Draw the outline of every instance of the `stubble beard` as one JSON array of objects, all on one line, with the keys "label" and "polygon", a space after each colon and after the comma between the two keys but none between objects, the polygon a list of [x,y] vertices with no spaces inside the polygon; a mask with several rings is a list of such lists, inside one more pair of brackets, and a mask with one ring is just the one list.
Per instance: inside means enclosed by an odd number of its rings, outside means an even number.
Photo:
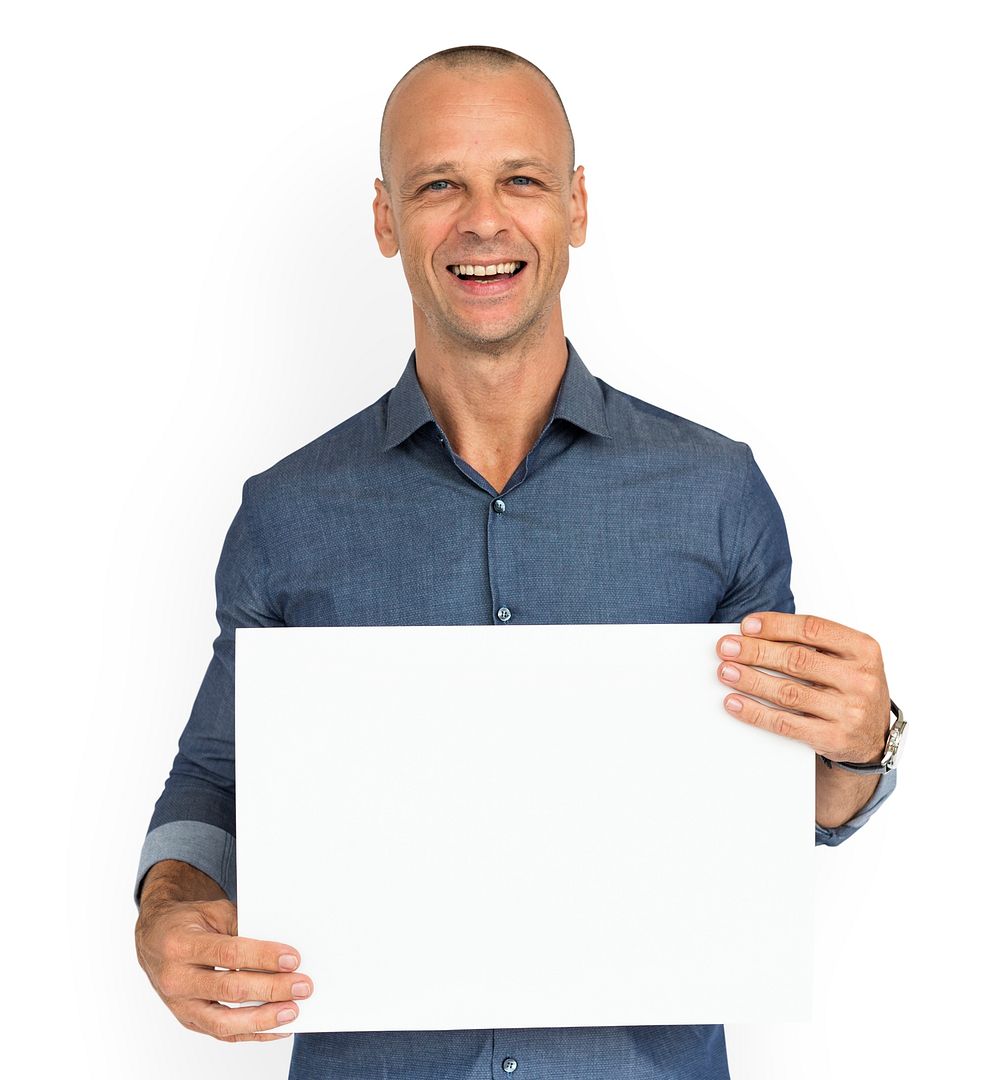
[{"label": "stubble beard", "polygon": [[513,349],[526,346],[544,337],[551,313],[559,297],[559,293],[546,304],[536,309],[528,309],[515,325],[491,332],[477,332],[477,328],[455,318],[450,309],[437,303],[433,293],[428,292],[427,301],[418,300],[411,284],[411,294],[416,305],[423,315],[428,329],[442,347],[448,351],[460,350],[488,356],[499,357],[510,353]]}]

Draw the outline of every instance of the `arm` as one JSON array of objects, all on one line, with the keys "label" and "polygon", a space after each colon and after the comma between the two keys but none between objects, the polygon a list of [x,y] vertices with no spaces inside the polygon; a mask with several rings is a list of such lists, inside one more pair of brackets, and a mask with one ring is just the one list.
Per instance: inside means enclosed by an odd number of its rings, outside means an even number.
[{"label": "arm", "polygon": [[853,775],[847,771],[826,766],[817,754],[816,761],[816,823],[828,829],[842,825],[853,817],[868,803],[875,791],[879,780],[877,775]]},{"label": "arm", "polygon": [[[795,626],[804,634],[804,626],[838,626],[825,620],[797,616],[790,586],[791,559],[783,517],[775,498],[747,446],[747,470],[741,493],[742,516],[734,545],[734,555],[729,588],[712,622],[742,622],[749,613],[766,613],[767,623],[755,638],[775,637],[772,627]],[[849,737],[831,746],[824,742],[813,747],[835,760],[864,761],[880,758],[890,720],[888,692],[877,642],[860,632],[841,627],[850,658],[836,672],[842,688],[839,697],[851,696],[850,722],[854,724]],[[878,776],[859,775],[827,766],[816,756],[816,843],[832,846],[842,842],[861,828],[895,788],[896,772]],[[776,647],[740,636],[720,639],[718,646],[720,681],[790,708],[803,708],[789,697],[801,693],[799,683],[762,675],[748,665],[757,665],[801,677],[801,653],[789,653],[789,646]],[[790,735],[791,713],[766,708],[746,697],[739,718]],[[835,709],[831,718],[843,726],[846,714]],[[739,673],[736,682],[724,677],[727,666]],[[738,652],[725,651],[725,642],[736,643]]]},{"label": "arm", "polygon": [[219,633],[213,643],[213,654],[182,735],[169,776],[154,809],[140,857],[134,892],[137,905],[145,873],[160,860],[182,860],[215,880],[231,901],[236,901],[234,734],[235,628],[241,626],[283,626],[279,611],[274,610],[267,596],[268,564],[254,513],[251,482],[244,484],[242,501],[225,538],[215,577]]},{"label": "arm", "polygon": [[[256,529],[248,480],[240,507],[227,534],[216,574],[217,612],[220,631],[169,776],[155,808],[142,849],[134,890],[139,913],[134,931],[138,959],[157,992],[182,1024],[227,1041],[268,1040],[284,1036],[260,1033],[296,1017],[298,1010],[292,999],[309,996],[312,981],[296,972],[300,956],[291,946],[237,937],[235,844],[234,723],[235,627],[282,624],[266,598],[267,563]],[[232,1010],[218,1002],[265,1002]]]}]

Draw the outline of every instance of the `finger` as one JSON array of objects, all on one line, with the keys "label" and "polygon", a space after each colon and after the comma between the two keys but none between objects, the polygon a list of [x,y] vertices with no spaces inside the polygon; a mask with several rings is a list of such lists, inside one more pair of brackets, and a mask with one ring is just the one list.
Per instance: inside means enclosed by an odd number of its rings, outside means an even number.
[{"label": "finger", "polygon": [[301,961],[297,950],[280,943],[213,933],[192,928],[189,938],[186,958],[188,962],[205,966],[279,972],[295,970]]},{"label": "finger", "polygon": [[196,999],[223,1002],[269,1002],[305,999],[312,994],[313,986],[310,978],[297,972],[288,974],[276,974],[247,970],[235,970],[216,971],[188,966],[187,996]]},{"label": "finger", "polygon": [[815,684],[843,691],[849,689],[853,673],[842,658],[823,652],[803,644],[792,644],[736,635],[722,637],[717,643],[717,653],[724,661],[767,668],[773,671],[780,671]]},{"label": "finger", "polygon": [[271,1029],[293,1021],[298,1015],[298,1007],[290,1001],[232,1008],[211,1001],[194,1002],[186,1012],[187,1019],[182,1022],[189,1026],[220,1039],[264,1033]]},{"label": "finger", "polygon": [[723,702],[729,713],[744,722],[782,736],[793,738],[813,746],[822,734],[826,722],[813,717],[802,716],[764,705],[751,698],[733,694],[726,697]]},{"label": "finger", "polygon": [[292,1033],[288,1032],[281,1033],[250,1033],[226,1036],[219,1037],[221,1041],[232,1042],[255,1041],[271,1041],[279,1039],[285,1039],[291,1037]]},{"label": "finger", "polygon": [[747,616],[741,621],[741,633],[746,636],[777,641],[798,642],[821,649],[846,659],[870,661],[878,647],[877,643],[868,635],[839,623],[816,616],[778,612],[758,612]]},{"label": "finger", "polygon": [[845,719],[845,706],[843,696],[829,690],[818,689],[797,681],[763,673],[753,668],[727,660],[718,667],[717,672],[721,681],[746,693],[775,704],[783,710],[803,712],[824,720],[833,721]]}]

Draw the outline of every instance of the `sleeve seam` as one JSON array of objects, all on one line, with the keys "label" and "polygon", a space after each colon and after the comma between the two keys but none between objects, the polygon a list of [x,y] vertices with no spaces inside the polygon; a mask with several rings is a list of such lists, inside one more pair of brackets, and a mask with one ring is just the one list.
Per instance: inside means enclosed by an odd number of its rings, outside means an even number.
[{"label": "sleeve seam", "polygon": [[270,594],[269,583],[272,576],[272,565],[264,542],[263,535],[255,505],[255,499],[251,491],[251,484],[255,477],[249,477],[244,483],[242,491],[242,500],[246,508],[248,523],[254,549],[259,553],[259,563],[261,574],[259,597],[261,611],[273,612],[273,607],[270,601]]},{"label": "sleeve seam", "polygon": [[723,599],[730,590],[733,584],[746,525],[747,516],[747,491],[750,472],[750,459],[751,453],[749,445],[744,442],[739,444],[743,448],[744,468],[744,474],[740,490],[740,518],[736,531],[727,566],[727,578]]}]

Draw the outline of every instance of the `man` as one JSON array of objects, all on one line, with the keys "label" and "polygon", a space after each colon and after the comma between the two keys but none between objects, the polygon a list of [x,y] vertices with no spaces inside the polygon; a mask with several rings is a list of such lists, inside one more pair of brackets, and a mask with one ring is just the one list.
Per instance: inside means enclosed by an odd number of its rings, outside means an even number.
[{"label": "man", "polygon": [[[591,375],[564,333],[560,304],[570,248],[585,242],[588,197],[562,101],[544,74],[514,53],[466,46],[427,57],[401,78],[385,107],[374,209],[376,239],[384,256],[400,255],[412,296],[416,346],[396,387],[379,401],[249,481],[225,543],[217,576],[220,636],[144,845],[137,882],[139,958],[158,992],[183,1024],[225,1040],[274,1039],[313,989],[295,948],[236,936],[233,797],[233,642],[235,626],[421,624],[525,623],[741,622],[741,633],[720,638],[717,659],[727,707],[740,720],[808,743],[816,750],[816,843],[838,844],[862,825],[893,789],[895,772],[858,772],[831,762],[879,770],[890,726],[890,700],[877,643],[866,634],[824,619],[794,615],[784,518],[747,446],[619,392]],[[520,1070],[527,1077],[728,1077],[722,1026],[667,1027],[336,1033],[297,1036],[292,1058],[292,1077],[472,1079]],[[806,683],[762,674],[754,665],[795,675]],[[265,1003],[230,1011],[219,1001]]]}]

